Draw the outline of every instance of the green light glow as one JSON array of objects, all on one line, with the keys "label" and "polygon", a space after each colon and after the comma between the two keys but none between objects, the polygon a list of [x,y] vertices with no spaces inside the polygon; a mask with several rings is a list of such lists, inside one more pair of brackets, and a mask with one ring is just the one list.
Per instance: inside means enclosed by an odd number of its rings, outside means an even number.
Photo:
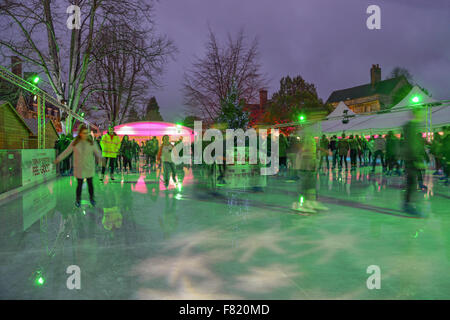
[{"label": "green light glow", "polygon": [[45,282],[45,280],[41,275],[38,279],[37,277],[36,283],[39,285],[43,285]]},{"label": "green light glow", "polygon": [[33,81],[34,85],[35,84],[39,83],[40,79],[40,77],[39,76],[35,76],[32,81]]},{"label": "green light glow", "polygon": [[420,100],[419,96],[415,96],[412,98],[412,102],[414,103],[418,103]]},{"label": "green light glow", "polygon": [[304,121],[305,120],[305,116],[301,115],[300,114],[299,119],[300,121]]}]

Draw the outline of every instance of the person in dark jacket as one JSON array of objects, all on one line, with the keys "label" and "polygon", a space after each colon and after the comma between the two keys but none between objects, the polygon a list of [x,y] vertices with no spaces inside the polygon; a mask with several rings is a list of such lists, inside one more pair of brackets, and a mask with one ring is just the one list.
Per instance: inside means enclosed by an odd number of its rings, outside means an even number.
[{"label": "person in dark jacket", "polygon": [[351,168],[351,170],[356,170],[357,162],[357,157],[359,150],[359,144],[356,138],[352,135],[350,135],[348,142],[350,150]]},{"label": "person in dark jacket", "polygon": [[129,139],[128,135],[124,135],[121,145],[120,152],[121,157],[122,155],[123,163],[123,170],[126,171],[128,167],[129,168],[129,172],[132,172],[132,165],[133,147],[132,143]]},{"label": "person in dark jacket", "polygon": [[337,156],[338,158],[337,149],[337,136],[335,135],[333,135],[330,140],[329,147],[332,153],[332,168],[335,169],[337,165]]},{"label": "person in dark jacket", "polygon": [[400,174],[399,167],[399,165],[397,157],[397,151],[399,148],[399,140],[395,136],[392,131],[389,131],[386,137],[386,164],[388,171],[387,170],[387,175],[391,175],[395,167],[397,174]]},{"label": "person in dark jacket", "polygon": [[329,170],[329,158],[328,160],[329,151],[328,153],[329,147],[329,141],[325,134],[324,134],[320,140],[319,145],[319,149],[318,151],[320,155],[319,166],[319,172],[322,168],[322,163],[324,158],[325,159],[327,167],[327,170]]},{"label": "person in dark jacket", "polygon": [[348,155],[349,148],[349,144],[347,139],[346,138],[345,133],[342,133],[342,135],[341,139],[338,140],[337,146],[339,157],[339,169],[343,169],[343,165],[342,163],[344,160],[346,170],[348,170],[347,153]]}]

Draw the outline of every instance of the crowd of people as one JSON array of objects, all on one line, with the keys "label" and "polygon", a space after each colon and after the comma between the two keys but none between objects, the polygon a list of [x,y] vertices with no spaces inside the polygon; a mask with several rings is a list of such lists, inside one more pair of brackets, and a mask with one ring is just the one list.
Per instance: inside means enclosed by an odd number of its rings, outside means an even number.
[{"label": "crowd of people", "polygon": [[[405,125],[401,134],[396,134],[392,131],[372,136],[340,134],[328,137],[324,134],[316,140],[314,134],[304,131],[298,135],[287,136],[280,134],[278,142],[279,152],[280,176],[286,175],[300,181],[301,203],[294,204],[292,209],[308,212],[327,209],[316,200],[315,174],[329,172],[333,170],[352,171],[366,167],[374,174],[379,163],[383,175],[406,176],[406,192],[403,210],[413,214],[418,214],[418,210],[413,204],[412,196],[417,187],[426,190],[423,180],[424,171],[428,165],[435,168],[434,175],[442,175],[441,179],[447,186],[450,169],[450,127],[443,127],[443,135],[436,131],[430,140],[424,139],[419,128],[420,110],[414,112],[416,118]],[[101,171],[100,180],[104,180],[105,172],[109,168],[111,180],[115,180],[114,174],[118,171],[125,173],[136,173],[139,168],[155,171],[163,172],[163,183],[167,187],[171,178],[177,184],[177,174],[181,170],[173,163],[171,155],[174,145],[168,136],[164,136],[161,145],[155,136],[140,144],[126,136],[121,139],[114,131],[113,127],[108,128],[108,133],[94,141],[86,128],[81,126],[77,137],[72,141],[69,136],[62,135],[55,145],[59,155],[56,162],[63,162],[60,168],[61,174],[70,174],[71,166],[68,157],[73,151],[73,174],[79,180],[76,205],[79,205],[79,196],[83,179],[87,179],[90,195],[92,188],[91,202],[95,204],[93,197],[92,178],[93,174],[92,167],[80,158],[88,158],[91,163],[96,155],[98,159],[97,168]],[[213,175],[219,184],[225,184],[226,163],[222,163],[215,166],[205,166],[208,175]],[[267,143],[267,153],[270,158],[270,143]],[[141,155],[144,160],[143,166],[140,165]],[[211,142],[204,142],[203,149]],[[214,169],[219,173],[216,179]],[[183,143],[181,139],[175,143]]]}]

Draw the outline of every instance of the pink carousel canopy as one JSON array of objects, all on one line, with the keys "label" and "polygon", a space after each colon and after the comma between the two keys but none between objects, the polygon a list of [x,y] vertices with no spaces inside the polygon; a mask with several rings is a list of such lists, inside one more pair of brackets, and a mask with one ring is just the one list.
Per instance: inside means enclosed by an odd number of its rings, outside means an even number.
[{"label": "pink carousel canopy", "polygon": [[[133,122],[120,125],[113,127],[117,135],[122,136],[127,135],[131,137],[135,136],[139,137],[148,136],[152,136],[161,137],[165,135],[168,135],[172,137],[190,136],[192,141],[194,137],[194,131],[187,127],[171,123],[165,122]],[[103,134],[107,133],[106,129]]]}]

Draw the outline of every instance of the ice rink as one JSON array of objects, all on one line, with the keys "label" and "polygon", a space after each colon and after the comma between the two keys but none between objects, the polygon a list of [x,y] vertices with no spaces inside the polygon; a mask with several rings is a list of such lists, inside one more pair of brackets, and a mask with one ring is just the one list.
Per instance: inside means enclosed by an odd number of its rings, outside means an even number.
[{"label": "ice rink", "polygon": [[[201,181],[197,172],[186,169],[182,188],[176,188],[172,182],[167,191],[154,173],[145,172],[116,176],[116,180],[94,178],[97,207],[89,208],[86,184],[83,190],[82,208],[74,208],[76,180],[72,177],[61,177],[0,202],[0,299],[450,299],[450,277],[446,274],[450,268],[450,189],[428,171],[424,181],[429,190],[418,190],[416,195],[426,218],[415,218],[402,213],[402,206],[404,177],[384,176],[378,167],[376,174],[370,174],[370,168],[363,168],[353,172],[318,174],[319,200],[330,210],[305,216],[291,209],[291,204],[298,199],[298,182],[283,176],[267,177],[267,187],[260,189],[231,189],[221,186],[214,189]],[[66,269],[73,264],[80,267],[81,289],[68,290]],[[369,290],[366,283],[371,274],[366,269],[374,264],[381,270],[381,288]]]}]

